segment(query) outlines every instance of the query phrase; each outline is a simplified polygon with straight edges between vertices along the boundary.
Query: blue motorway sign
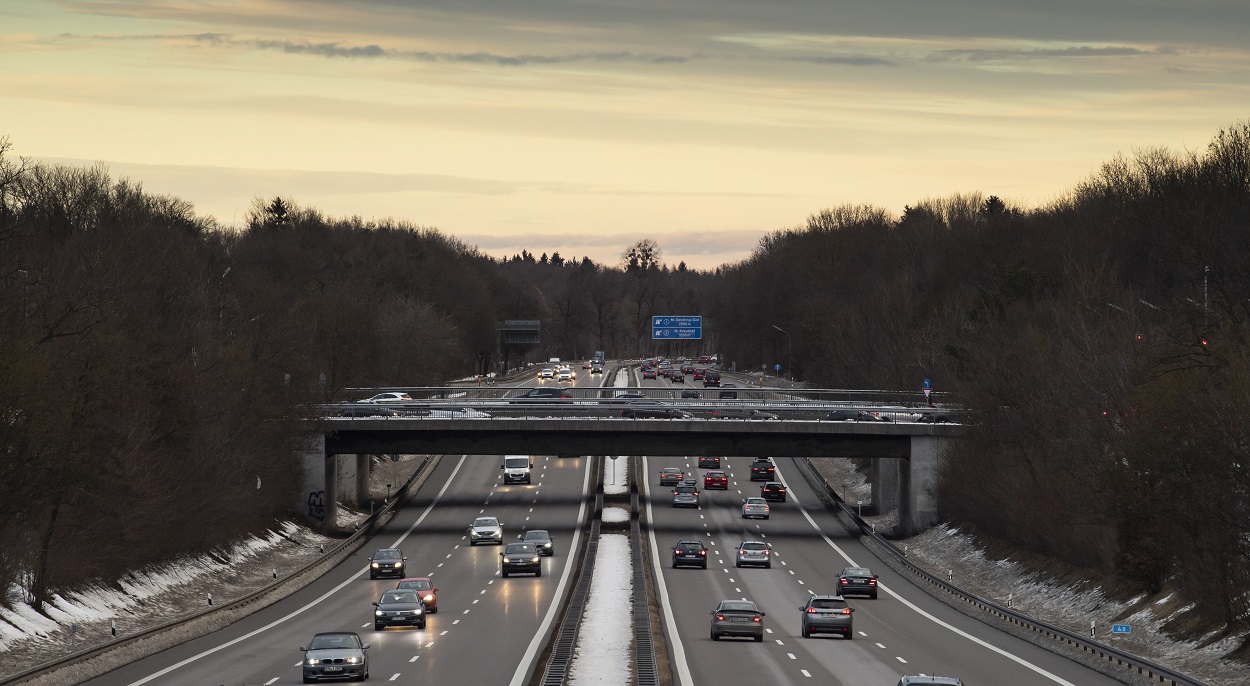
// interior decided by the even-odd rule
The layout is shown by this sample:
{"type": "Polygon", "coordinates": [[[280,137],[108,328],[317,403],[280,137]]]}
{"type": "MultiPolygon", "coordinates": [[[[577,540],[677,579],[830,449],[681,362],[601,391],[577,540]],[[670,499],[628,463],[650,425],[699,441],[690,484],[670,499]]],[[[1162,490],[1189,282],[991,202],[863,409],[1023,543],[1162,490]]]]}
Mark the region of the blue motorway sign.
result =
{"type": "Polygon", "coordinates": [[[1131,633],[1131,626],[1128,624],[1112,624],[1112,634],[1127,634],[1131,633]]]}
{"type": "Polygon", "coordinates": [[[657,340],[662,339],[666,340],[679,339],[702,339],[702,316],[652,316],[652,325],[653,339],[657,340]]]}

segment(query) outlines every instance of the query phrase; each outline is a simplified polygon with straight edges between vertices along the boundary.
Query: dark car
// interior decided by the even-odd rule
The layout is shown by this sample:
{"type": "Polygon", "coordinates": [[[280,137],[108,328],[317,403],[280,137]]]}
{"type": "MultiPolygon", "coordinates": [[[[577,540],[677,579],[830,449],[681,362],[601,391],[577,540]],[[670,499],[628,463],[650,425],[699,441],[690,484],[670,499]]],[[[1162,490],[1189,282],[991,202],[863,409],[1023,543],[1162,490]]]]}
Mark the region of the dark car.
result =
{"type": "Polygon", "coordinates": [[[337,412],[338,416],[345,417],[391,417],[400,415],[397,411],[384,407],[373,405],[366,405],[364,406],[359,406],[340,408],[337,412]]]}
{"type": "Polygon", "coordinates": [[[699,456],[697,466],[704,469],[717,469],[721,468],[721,458],[717,456],[699,456]]]}
{"type": "Polygon", "coordinates": [[[681,398],[688,399],[700,399],[702,396],[700,391],[696,390],[682,390],[680,396],[681,398]]]}
{"type": "Polygon", "coordinates": [[[573,396],[567,387],[544,386],[530,389],[525,393],[510,400],[513,402],[541,402],[551,400],[569,399],[573,396]]]}
{"type": "Polygon", "coordinates": [[[370,579],[376,579],[381,576],[390,576],[400,578],[405,577],[405,564],[406,558],[399,549],[391,548],[382,548],[376,550],[370,558],[370,564],[369,569],[370,579]]]}
{"type": "Polygon", "coordinates": [[[771,481],[775,480],[775,468],[772,462],[769,458],[757,458],[751,464],[750,481],[771,481]]]}
{"type": "Polygon", "coordinates": [[[656,401],[639,400],[630,402],[628,406],[622,410],[621,416],[627,418],[691,419],[691,414],[676,407],[666,406],[656,401]]]}
{"type": "Polygon", "coordinates": [[[501,576],[505,578],[515,573],[532,573],[540,578],[542,574],[540,554],[536,546],[531,543],[508,543],[504,551],[500,553],[501,559],[501,576]]]}
{"type": "Polygon", "coordinates": [[[681,365],[681,371],[685,374],[694,374],[695,369],[692,365],[686,364],[681,365]]]}
{"type": "Polygon", "coordinates": [[[425,606],[427,615],[437,613],[438,609],[438,605],[437,596],[438,588],[433,587],[431,579],[427,577],[414,577],[400,580],[396,586],[396,590],[412,590],[416,592],[425,606]]]}
{"type": "Polygon", "coordinates": [[[669,377],[672,382],[680,382],[684,383],[685,379],[684,373],[679,369],[672,372],[669,377]]]}
{"type": "Polygon", "coordinates": [[[425,607],[415,590],[405,589],[401,590],[389,590],[383,593],[379,601],[372,603],[375,607],[374,616],[374,631],[380,631],[389,626],[415,626],[420,629],[424,629],[426,625],[425,607]]]}
{"type": "Polygon", "coordinates": [[[712,410],[712,417],[718,419],[744,419],[767,420],[775,420],[779,419],[779,415],[763,411],[755,408],[733,407],[720,407],[712,410]]]}
{"type": "Polygon", "coordinates": [[[675,545],[673,552],[672,567],[676,568],[680,566],[697,566],[703,569],[707,569],[707,549],[701,541],[693,540],[682,540],[675,545]]]}
{"type": "Polygon", "coordinates": [[[314,635],[308,645],[299,648],[305,654],[301,664],[303,683],[307,684],[322,680],[337,680],[341,679],[360,680],[367,679],[369,675],[368,656],[369,644],[364,644],[356,632],[322,632],[314,635]]]}
{"type": "Polygon", "coordinates": [[[675,486],[681,483],[685,478],[684,472],[680,468],[670,467],[666,467],[661,470],[659,476],[659,484],[662,486],[675,486]]]}
{"type": "Polygon", "coordinates": [[[648,367],[643,370],[642,375],[642,379],[657,379],[657,373],[655,369],[648,367]]]}
{"type": "Polygon", "coordinates": [[[809,638],[816,633],[841,633],[845,639],[853,640],[853,610],[842,597],[829,595],[814,595],[809,597],[807,603],[799,608],[801,612],[801,635],[805,638],[809,638]]]}
{"type": "Polygon", "coordinates": [[[954,677],[945,677],[937,676],[920,675],[916,676],[903,676],[896,686],[963,686],[962,680],[954,677]]]}
{"type": "Polygon", "coordinates": [[[590,374],[603,374],[603,367],[597,364],[592,366],[590,370],[590,374]]]}
{"type": "Polygon", "coordinates": [[[703,382],[705,387],[710,386],[721,386],[721,377],[719,372],[714,370],[708,370],[703,377],[703,382]]]}
{"type": "Polygon", "coordinates": [[[710,636],[713,641],[717,641],[723,636],[744,636],[752,638],[757,642],[763,642],[763,629],[762,620],[765,614],[758,609],[754,602],[747,600],[722,600],[712,613],[710,636]]]}
{"type": "Polygon", "coordinates": [[[706,374],[707,370],[704,368],[695,368],[692,373],[692,377],[694,381],[702,381],[706,374]]]}
{"type": "Polygon", "coordinates": [[[541,556],[554,556],[554,540],[546,530],[530,530],[525,532],[521,542],[533,544],[537,549],[541,556]]]}
{"type": "Polygon", "coordinates": [[[853,594],[860,595],[866,595],[873,599],[878,597],[878,577],[867,568],[859,567],[849,567],[843,569],[839,577],[838,589],[840,595],[845,596],[853,594]]]}
{"type": "Polygon", "coordinates": [[[770,481],[764,483],[761,489],[761,497],[770,502],[786,502],[787,498],[787,488],[780,482],[770,481]]]}

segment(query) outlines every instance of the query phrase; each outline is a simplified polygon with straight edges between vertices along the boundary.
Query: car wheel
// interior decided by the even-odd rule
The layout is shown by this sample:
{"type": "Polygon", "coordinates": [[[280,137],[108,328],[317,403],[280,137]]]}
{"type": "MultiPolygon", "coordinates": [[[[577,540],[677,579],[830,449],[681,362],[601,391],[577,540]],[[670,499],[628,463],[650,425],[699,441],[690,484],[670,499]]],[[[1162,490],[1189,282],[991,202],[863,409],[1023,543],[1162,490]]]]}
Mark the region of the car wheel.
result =
{"type": "Polygon", "coordinates": [[[384,627],[380,624],[376,622],[374,624],[374,631],[381,631],[384,627]]]}
{"type": "Polygon", "coordinates": [[[426,628],[426,622],[422,622],[418,624],[418,629],[423,630],[427,629],[426,628]]]}
{"type": "Polygon", "coordinates": [[[478,542],[472,539],[470,541],[470,545],[472,546],[476,546],[478,542]]]}
{"type": "Polygon", "coordinates": [[[876,592],[875,592],[871,594],[870,598],[875,600],[878,596],[876,592]]]}
{"type": "Polygon", "coordinates": [[[712,631],[710,635],[711,640],[714,641],[719,641],[720,637],[718,633],[714,631],[712,631]]]}
{"type": "Polygon", "coordinates": [[[764,568],[769,569],[771,568],[771,562],[767,562],[769,563],[765,563],[764,568]]]}
{"type": "Polygon", "coordinates": [[[542,576],[542,572],[541,568],[538,568],[535,572],[535,576],[537,577],[541,577],[542,576]]]}
{"type": "Polygon", "coordinates": [[[708,562],[704,561],[701,566],[701,569],[707,570],[707,563],[708,562]]]}
{"type": "Polygon", "coordinates": [[[741,562],[737,560],[735,564],[737,568],[741,568],[743,566],[741,562]]]}
{"type": "Polygon", "coordinates": [[[429,609],[429,613],[431,614],[434,614],[438,612],[438,608],[436,607],[429,609]]]}
{"type": "Polygon", "coordinates": [[[370,580],[376,580],[377,578],[376,574],[372,573],[370,573],[370,580]]]}
{"type": "Polygon", "coordinates": [[[762,518],[766,520],[768,520],[770,518],[769,515],[764,515],[762,518]]]}
{"type": "Polygon", "coordinates": [[[763,636],[762,634],[753,637],[755,642],[763,642],[763,636]]]}
{"type": "Polygon", "coordinates": [[[507,570],[501,570],[501,577],[504,578],[508,578],[509,574],[507,570]]]}
{"type": "Polygon", "coordinates": [[[678,564],[675,560],[672,564],[672,568],[675,569],[677,569],[679,565],[678,564]]]}
{"type": "Polygon", "coordinates": [[[315,679],[306,676],[304,677],[303,678],[303,683],[306,684],[315,683],[315,679]]]}

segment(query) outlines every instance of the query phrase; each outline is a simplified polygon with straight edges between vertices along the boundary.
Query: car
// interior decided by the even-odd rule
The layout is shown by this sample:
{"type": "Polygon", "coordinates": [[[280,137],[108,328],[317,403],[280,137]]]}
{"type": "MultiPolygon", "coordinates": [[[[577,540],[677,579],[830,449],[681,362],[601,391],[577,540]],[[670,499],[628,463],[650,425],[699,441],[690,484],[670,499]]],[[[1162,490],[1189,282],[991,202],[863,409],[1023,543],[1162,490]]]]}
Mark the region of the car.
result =
{"type": "Polygon", "coordinates": [[[605,400],[607,402],[613,404],[624,402],[628,402],[632,400],[643,399],[647,397],[640,392],[632,391],[618,392],[613,398],[605,400]]]}
{"type": "Polygon", "coordinates": [[[603,367],[600,365],[593,365],[590,370],[590,374],[603,374],[603,367]]]}
{"type": "Polygon", "coordinates": [[[575,374],[569,367],[563,367],[556,371],[556,381],[571,381],[575,379],[575,374]]]}
{"type": "Polygon", "coordinates": [[[708,370],[703,377],[703,383],[705,387],[712,386],[721,386],[721,378],[720,373],[714,370],[708,370]]]}
{"type": "Polygon", "coordinates": [[[873,574],[868,568],[860,567],[848,567],[843,569],[839,576],[838,589],[840,595],[844,596],[852,594],[859,595],[866,595],[873,599],[878,598],[878,576],[873,574]]]}
{"type": "Polygon", "coordinates": [[[715,456],[699,456],[697,464],[699,468],[708,469],[721,469],[721,457],[715,456]]]}
{"type": "Polygon", "coordinates": [[[305,654],[301,664],[303,683],[308,684],[321,680],[340,679],[363,680],[369,677],[368,651],[370,646],[362,642],[358,634],[354,632],[320,632],[315,634],[306,646],[300,646],[300,651],[305,654]]]}
{"type": "Polygon", "coordinates": [[[525,532],[521,540],[522,542],[533,544],[537,549],[540,555],[545,556],[554,556],[554,540],[547,530],[530,530],[525,532]]]}
{"type": "Polygon", "coordinates": [[[947,677],[923,675],[917,675],[913,676],[903,676],[896,686],[963,686],[962,680],[954,677],[947,677]]]}
{"type": "Polygon", "coordinates": [[[694,390],[681,390],[680,397],[684,399],[700,399],[702,396],[700,391],[694,390]]]}
{"type": "Polygon", "coordinates": [[[695,372],[695,368],[689,364],[683,364],[680,369],[681,372],[685,374],[692,374],[695,372]]]}
{"type": "Polygon", "coordinates": [[[672,493],[672,507],[699,507],[699,492],[695,486],[684,483],[675,488],[672,493]]]}
{"type": "Polygon", "coordinates": [[[883,414],[851,409],[838,409],[830,412],[824,418],[825,421],[844,421],[867,422],[889,422],[893,420],[883,414]]]}
{"type": "Polygon", "coordinates": [[[566,388],[556,387],[539,387],[530,389],[525,393],[510,400],[513,402],[544,402],[553,400],[568,399],[572,397],[570,390],[566,388]]]}
{"type": "Polygon", "coordinates": [[[958,419],[948,414],[939,414],[927,413],[921,415],[916,421],[919,423],[932,423],[936,424],[941,423],[958,423],[958,419]]]}
{"type": "Polygon", "coordinates": [[[449,418],[453,419],[474,418],[489,418],[492,416],[488,413],[474,408],[462,407],[444,407],[440,408],[430,408],[428,416],[432,418],[449,418]]]}
{"type": "Polygon", "coordinates": [[[694,381],[701,381],[704,379],[707,370],[704,368],[695,368],[692,373],[692,377],[694,381]]]}
{"type": "Polygon", "coordinates": [[[728,486],[728,481],[727,474],[723,471],[718,470],[714,471],[709,471],[704,474],[704,488],[708,490],[716,489],[721,490],[727,490],[728,486]]]}
{"type": "Polygon", "coordinates": [[[481,543],[503,544],[503,535],[502,524],[496,517],[488,516],[483,516],[475,519],[468,531],[471,547],[481,543]]]}
{"type": "Polygon", "coordinates": [[[753,566],[761,566],[765,568],[771,568],[771,545],[762,541],[752,540],[743,540],[736,546],[735,561],[736,567],[753,566]]]}
{"type": "Polygon", "coordinates": [[[402,579],[405,575],[405,564],[406,558],[398,548],[378,548],[369,559],[370,563],[369,568],[370,579],[376,579],[380,576],[393,576],[402,579]]]}
{"type": "Polygon", "coordinates": [[[718,399],[738,399],[738,392],[735,385],[731,383],[727,383],[722,386],[718,394],[718,399]]]}
{"type": "Polygon", "coordinates": [[[408,402],[413,402],[413,398],[408,393],[402,392],[384,392],[365,399],[356,401],[356,402],[370,404],[408,402]]]}
{"type": "Polygon", "coordinates": [[[813,595],[808,598],[807,603],[799,607],[801,613],[801,636],[808,639],[817,633],[840,633],[847,640],[853,640],[853,610],[842,597],[831,595],[813,595]]]}
{"type": "Polygon", "coordinates": [[[672,564],[674,569],[680,566],[697,566],[703,569],[707,569],[707,547],[699,540],[681,540],[674,546],[672,564]]]}
{"type": "Polygon", "coordinates": [[[744,500],[742,507],[742,518],[746,519],[755,518],[769,519],[770,507],[767,502],[761,497],[750,497],[744,500]]]}
{"type": "Polygon", "coordinates": [[[582,363],[582,368],[585,369],[590,369],[593,367],[593,363],[590,359],[582,363]]]}
{"type": "Polygon", "coordinates": [[[689,419],[693,418],[691,414],[679,408],[665,405],[655,400],[633,400],[621,412],[621,416],[627,418],[689,419]]]}
{"type": "Polygon", "coordinates": [[[669,377],[672,382],[680,382],[684,383],[685,379],[685,374],[680,370],[673,370],[669,376],[669,377]]]}
{"type": "Polygon", "coordinates": [[[756,458],[751,464],[750,481],[771,481],[775,480],[775,467],[769,458],[756,458]]]}
{"type": "Polygon", "coordinates": [[[374,618],[374,631],[380,631],[389,626],[397,626],[401,625],[414,626],[423,630],[426,626],[425,607],[415,590],[403,589],[385,591],[377,602],[373,603],[375,607],[374,618]]]}
{"type": "Polygon", "coordinates": [[[381,406],[364,405],[364,406],[351,407],[341,408],[338,412],[338,416],[345,417],[387,417],[400,416],[397,411],[381,406]]]}
{"type": "Polygon", "coordinates": [[[697,358],[697,362],[702,363],[707,363],[710,361],[710,357],[706,355],[701,355],[697,358]]]}
{"type": "Polygon", "coordinates": [[[675,486],[681,483],[685,478],[684,472],[680,468],[670,467],[666,467],[661,470],[659,476],[660,480],[658,485],[665,486],[675,486]]]}
{"type": "Polygon", "coordinates": [[[775,481],[770,481],[764,483],[761,487],[761,497],[770,502],[786,502],[787,498],[787,489],[783,483],[775,481]]]}
{"type": "Polygon", "coordinates": [[[776,414],[763,411],[755,408],[733,407],[718,407],[712,411],[712,418],[719,419],[744,419],[767,420],[778,420],[780,417],[776,414]]]}
{"type": "Polygon", "coordinates": [[[400,580],[396,586],[396,590],[412,590],[416,592],[425,606],[427,614],[433,614],[438,612],[437,594],[438,589],[432,586],[432,580],[427,577],[413,577],[400,580]]]}
{"type": "Polygon", "coordinates": [[[506,578],[515,573],[531,573],[540,578],[542,574],[541,563],[541,557],[537,547],[532,543],[520,542],[508,543],[505,550],[500,553],[501,559],[501,576],[506,578]]]}
{"type": "Polygon", "coordinates": [[[642,379],[657,379],[657,371],[653,368],[645,368],[642,373],[642,379]]]}
{"type": "Polygon", "coordinates": [[[553,379],[555,376],[555,370],[549,367],[545,367],[539,371],[538,376],[541,379],[553,379]]]}
{"type": "Polygon", "coordinates": [[[762,620],[765,614],[759,610],[755,603],[749,600],[735,600],[727,599],[719,602],[715,610],[710,613],[712,616],[710,632],[711,640],[717,641],[724,636],[744,636],[752,638],[757,642],[763,642],[763,627],[762,620]]]}

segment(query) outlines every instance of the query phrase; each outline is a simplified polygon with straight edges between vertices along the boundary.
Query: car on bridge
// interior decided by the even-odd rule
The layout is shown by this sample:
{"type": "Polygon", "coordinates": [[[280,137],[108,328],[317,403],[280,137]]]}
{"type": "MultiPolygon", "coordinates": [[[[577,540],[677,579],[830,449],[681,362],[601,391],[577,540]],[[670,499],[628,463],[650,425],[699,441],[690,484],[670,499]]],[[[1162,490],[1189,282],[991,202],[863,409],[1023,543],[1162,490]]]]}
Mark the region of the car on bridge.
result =
{"type": "Polygon", "coordinates": [[[405,590],[389,590],[383,593],[380,599],[373,604],[375,608],[374,617],[374,631],[380,631],[389,626],[415,626],[419,629],[424,629],[426,625],[425,608],[416,591],[404,589],[405,590]]]}
{"type": "Polygon", "coordinates": [[[742,419],[765,420],[777,420],[781,417],[774,413],[766,412],[756,408],[750,408],[733,406],[731,407],[719,407],[713,410],[711,414],[712,418],[719,419],[742,419]]]}
{"type": "Polygon", "coordinates": [[[673,550],[672,568],[676,569],[680,566],[697,566],[703,569],[707,569],[707,547],[699,540],[682,540],[677,542],[673,550]]]}
{"type": "Polygon", "coordinates": [[[755,603],[749,600],[733,600],[727,599],[719,602],[715,610],[710,613],[712,616],[710,632],[711,641],[719,641],[722,636],[743,636],[751,638],[757,642],[762,642],[764,633],[762,620],[766,613],[760,611],[755,603]]]}
{"type": "Polygon", "coordinates": [[[878,598],[878,576],[873,574],[868,568],[860,567],[847,567],[842,570],[839,576],[838,590],[840,595],[845,596],[853,594],[860,595],[866,595],[873,599],[878,598]]]}
{"type": "Polygon", "coordinates": [[[787,489],[783,483],[775,481],[770,481],[764,483],[761,487],[761,497],[770,502],[786,502],[787,498],[787,489]]]}
{"type": "Polygon", "coordinates": [[[689,485],[683,482],[683,484],[677,486],[672,493],[672,507],[699,507],[699,492],[695,486],[689,485]]]}
{"type": "Polygon", "coordinates": [[[721,457],[717,456],[700,456],[697,463],[698,467],[704,469],[717,469],[721,468],[721,457]]]}
{"type": "Polygon", "coordinates": [[[315,634],[307,646],[300,646],[300,651],[305,654],[301,664],[303,683],[308,684],[324,679],[367,679],[369,675],[368,652],[370,645],[362,643],[358,634],[354,632],[322,632],[315,634]]]}
{"type": "Polygon", "coordinates": [[[679,408],[665,405],[655,400],[633,400],[621,412],[621,417],[629,418],[688,419],[692,418],[691,414],[679,408]]]}
{"type": "Polygon", "coordinates": [[[398,548],[379,548],[371,555],[369,569],[370,579],[376,579],[380,576],[392,576],[400,578],[405,577],[405,564],[406,558],[398,548]]]}
{"type": "Polygon", "coordinates": [[[775,467],[770,458],[756,458],[751,464],[750,481],[771,481],[775,480],[775,467]]]}
{"type": "Polygon", "coordinates": [[[765,568],[771,568],[771,545],[762,541],[752,540],[744,540],[739,543],[736,549],[735,560],[736,567],[753,566],[761,566],[765,568]]]}
{"type": "Polygon", "coordinates": [[[425,606],[427,614],[432,614],[437,613],[438,609],[437,596],[438,589],[432,586],[432,580],[427,577],[412,577],[399,580],[396,586],[396,590],[412,590],[416,592],[425,606]]]}
{"type": "Polygon", "coordinates": [[[681,483],[686,478],[684,473],[680,468],[672,467],[662,468],[659,474],[659,485],[664,486],[675,486],[681,483]]]}
{"type": "Polygon", "coordinates": [[[887,416],[877,413],[860,410],[848,409],[838,409],[830,412],[824,418],[825,421],[844,421],[867,422],[890,422],[891,420],[887,416]]]}
{"type": "Polygon", "coordinates": [[[726,472],[718,470],[706,472],[704,476],[704,488],[708,490],[727,490],[728,486],[728,478],[726,472]]]}
{"type": "Polygon", "coordinates": [[[345,417],[390,417],[399,416],[399,412],[389,408],[375,405],[365,405],[360,406],[340,408],[337,412],[338,416],[345,417]]]}
{"type": "Polygon", "coordinates": [[[521,540],[525,543],[529,543],[534,545],[542,556],[554,556],[554,540],[547,530],[530,530],[525,532],[521,540]]]}
{"type": "Polygon", "coordinates": [[[488,413],[474,408],[464,407],[443,407],[439,408],[430,408],[428,416],[432,418],[445,418],[454,419],[477,418],[489,418],[492,416],[488,413]]]}
{"type": "Polygon", "coordinates": [[[535,544],[522,542],[508,543],[505,550],[500,553],[501,559],[501,577],[506,578],[515,573],[531,573],[540,578],[542,574],[540,554],[535,544]]]}
{"type": "Polygon", "coordinates": [[[801,614],[801,636],[808,639],[817,633],[839,633],[847,640],[853,640],[853,610],[842,597],[831,595],[811,595],[805,605],[799,607],[801,614]]]}
{"type": "Polygon", "coordinates": [[[413,402],[413,398],[406,392],[384,392],[366,399],[355,401],[359,403],[378,404],[392,403],[413,402]]]}
{"type": "Polygon", "coordinates": [[[509,400],[514,403],[554,401],[571,398],[572,394],[568,388],[556,387],[536,387],[529,390],[525,393],[509,400]]]}
{"type": "Polygon", "coordinates": [[[913,676],[903,676],[896,686],[964,686],[961,679],[953,677],[932,676],[926,675],[917,675],[913,676]]]}
{"type": "Polygon", "coordinates": [[[744,500],[742,507],[742,519],[756,518],[769,519],[770,513],[770,507],[767,501],[760,497],[750,497],[744,500]]]}
{"type": "Polygon", "coordinates": [[[502,544],[503,535],[502,524],[496,517],[484,516],[475,519],[468,531],[471,547],[481,543],[489,543],[502,544]]]}

